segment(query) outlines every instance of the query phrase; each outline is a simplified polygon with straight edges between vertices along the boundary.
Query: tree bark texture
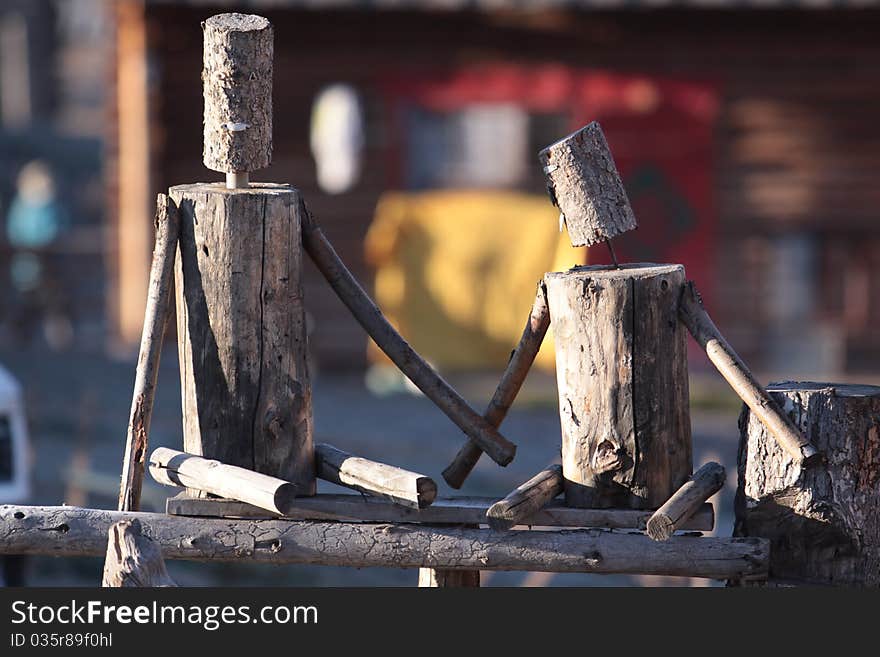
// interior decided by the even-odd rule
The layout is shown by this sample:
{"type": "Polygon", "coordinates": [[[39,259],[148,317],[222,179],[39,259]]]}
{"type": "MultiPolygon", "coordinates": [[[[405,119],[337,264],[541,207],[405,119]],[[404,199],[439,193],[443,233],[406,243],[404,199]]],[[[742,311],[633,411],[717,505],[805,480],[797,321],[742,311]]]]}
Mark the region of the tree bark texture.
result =
{"type": "Polygon", "coordinates": [[[562,429],[562,458],[566,502],[575,507],[658,508],[685,482],[693,469],[689,412],[686,331],[677,319],[679,294],[685,277],[682,265],[629,264],[620,269],[607,266],[586,266],[546,275],[550,311],[554,329],[560,416],[562,429]]]}
{"type": "Polygon", "coordinates": [[[609,148],[599,123],[594,122],[542,150],[538,155],[548,180],[548,189],[553,203],[559,207],[564,217],[571,241],[574,246],[588,246],[636,228],[637,223],[609,148]]]}
{"type": "Polygon", "coordinates": [[[271,163],[273,114],[272,106],[273,56],[273,29],[269,21],[260,16],[232,13],[213,16],[202,23],[204,44],[203,63],[204,123],[203,162],[208,169],[223,172],[248,172],[267,167],[271,163]]]}
{"type": "Polygon", "coordinates": [[[244,561],[283,564],[296,563],[356,567],[379,567],[641,574],[703,577],[717,579],[741,579],[764,578],[767,569],[768,541],[760,538],[728,538],[677,536],[665,542],[656,542],[644,535],[618,533],[597,529],[579,530],[498,532],[482,529],[432,527],[419,525],[186,518],[150,513],[132,513],[65,507],[37,507],[0,505],[0,554],[36,554],[60,556],[93,556],[105,554],[109,525],[127,517],[139,519],[147,535],[160,545],[165,558],[204,561],[244,561]]]}
{"type": "Polygon", "coordinates": [[[809,468],[780,446],[764,424],[745,406],[740,419],[740,441],[735,536],[763,536],[772,542],[770,573],[771,579],[846,586],[880,586],[880,387],[848,384],[786,382],[771,384],[767,390],[786,415],[824,456],[824,463],[809,468]]]}
{"type": "Polygon", "coordinates": [[[172,187],[170,193],[180,209],[181,231],[176,268],[178,337],[184,424],[184,452],[280,478],[295,484],[303,496],[315,493],[311,390],[307,365],[307,349],[302,288],[301,205],[299,191],[286,185],[256,184],[247,189],[228,190],[221,184],[199,184],[172,187]]]}

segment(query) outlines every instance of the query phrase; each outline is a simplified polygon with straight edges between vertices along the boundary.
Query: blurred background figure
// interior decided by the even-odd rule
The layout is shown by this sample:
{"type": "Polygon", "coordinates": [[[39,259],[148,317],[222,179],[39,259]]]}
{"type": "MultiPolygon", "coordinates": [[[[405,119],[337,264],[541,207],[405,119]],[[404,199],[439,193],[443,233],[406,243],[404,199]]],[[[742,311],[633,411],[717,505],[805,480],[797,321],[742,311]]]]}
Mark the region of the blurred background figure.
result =
{"type": "MultiPolygon", "coordinates": [[[[30,492],[29,459],[29,445],[23,405],[24,402],[20,385],[4,367],[0,364],[0,504],[23,504],[29,502],[30,492]]],[[[0,555],[0,585],[11,586],[24,586],[26,558],[22,555],[0,555]]]]}
{"type": "Polygon", "coordinates": [[[17,296],[10,319],[14,335],[21,341],[30,341],[36,328],[41,327],[46,343],[55,350],[67,348],[73,339],[73,329],[67,304],[58,278],[45,254],[46,249],[58,240],[69,224],[65,209],[58,201],[53,177],[47,165],[40,161],[32,161],[24,166],[18,175],[16,192],[7,214],[6,231],[8,243],[12,249],[9,265],[10,280],[17,296]]]}

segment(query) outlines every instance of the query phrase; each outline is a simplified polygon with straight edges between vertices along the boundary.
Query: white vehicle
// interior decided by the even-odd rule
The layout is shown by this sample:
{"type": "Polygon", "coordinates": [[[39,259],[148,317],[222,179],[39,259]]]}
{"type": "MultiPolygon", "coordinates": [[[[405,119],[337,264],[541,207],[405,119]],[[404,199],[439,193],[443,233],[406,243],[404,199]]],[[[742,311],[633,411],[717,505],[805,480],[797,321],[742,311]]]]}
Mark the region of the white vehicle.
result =
{"type": "Polygon", "coordinates": [[[28,464],[28,448],[29,444],[25,419],[23,398],[20,384],[16,380],[6,369],[0,366],[0,504],[18,504],[27,502],[30,494],[30,480],[28,464]]]}

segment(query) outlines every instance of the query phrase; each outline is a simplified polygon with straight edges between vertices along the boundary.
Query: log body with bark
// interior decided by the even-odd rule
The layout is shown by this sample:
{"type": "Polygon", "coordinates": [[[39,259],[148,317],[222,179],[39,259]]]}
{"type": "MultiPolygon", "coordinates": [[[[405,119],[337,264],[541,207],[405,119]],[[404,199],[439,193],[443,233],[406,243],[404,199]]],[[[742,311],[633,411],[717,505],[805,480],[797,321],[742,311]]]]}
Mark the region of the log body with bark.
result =
{"type": "Polygon", "coordinates": [[[763,536],[772,542],[770,570],[771,579],[806,583],[880,587],[880,387],[846,384],[814,383],[777,383],[768,387],[770,394],[797,428],[801,430],[824,456],[824,463],[809,468],[778,444],[764,423],[746,406],[740,418],[740,441],[735,536],[763,536]]]}
{"type": "Polygon", "coordinates": [[[579,267],[545,275],[556,346],[557,381],[562,432],[562,462],[567,503],[574,506],[601,507],[657,508],[686,481],[692,470],[686,343],[686,330],[678,320],[678,303],[685,272],[681,265],[630,264],[618,269],[604,265],[579,267]]]}
{"type": "Polygon", "coordinates": [[[228,190],[221,184],[197,184],[172,187],[169,193],[180,209],[181,231],[176,268],[178,339],[184,423],[184,451],[290,481],[306,496],[315,492],[311,389],[307,367],[307,350],[302,282],[301,204],[299,191],[287,185],[260,183],[245,189],[228,190]]]}
{"type": "Polygon", "coordinates": [[[769,542],[760,538],[726,538],[677,536],[665,542],[656,542],[643,535],[615,533],[604,530],[536,531],[502,532],[481,529],[449,528],[399,524],[236,520],[174,517],[162,514],[132,513],[65,507],[35,507],[8,505],[0,507],[0,554],[37,554],[59,556],[95,556],[105,554],[109,525],[126,518],[137,518],[166,558],[205,561],[247,561],[280,564],[296,563],[358,567],[370,566],[464,570],[496,570],[673,575],[725,579],[764,578],[767,567],[769,542]]]}

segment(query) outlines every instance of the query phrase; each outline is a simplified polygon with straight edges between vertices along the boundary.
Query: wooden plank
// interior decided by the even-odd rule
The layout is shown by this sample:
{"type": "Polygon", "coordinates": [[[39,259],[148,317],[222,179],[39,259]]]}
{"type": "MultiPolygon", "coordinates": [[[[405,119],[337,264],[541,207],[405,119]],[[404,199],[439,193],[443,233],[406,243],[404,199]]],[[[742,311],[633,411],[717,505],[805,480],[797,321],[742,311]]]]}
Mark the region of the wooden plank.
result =
{"type": "MultiPolygon", "coordinates": [[[[297,498],[285,518],[292,520],[323,520],[473,525],[486,524],[488,510],[496,502],[495,498],[473,497],[437,498],[431,506],[421,510],[399,506],[380,498],[341,494],[321,494],[313,497],[297,498]]],[[[532,527],[588,527],[644,530],[653,510],[608,509],[583,509],[565,506],[562,501],[552,501],[528,519],[532,527]]],[[[224,499],[198,499],[184,493],[166,501],[166,512],[173,515],[233,518],[273,518],[266,511],[234,500],[224,499]]],[[[696,531],[711,531],[714,527],[714,510],[712,504],[705,504],[681,528],[696,531]]]]}
{"type": "Polygon", "coordinates": [[[324,480],[374,496],[384,498],[395,504],[418,509],[423,509],[431,505],[436,497],[437,489],[436,483],[430,478],[424,475],[393,466],[354,456],[327,444],[318,444],[315,448],[315,457],[317,476],[324,480]]]}
{"type": "Polygon", "coordinates": [[[159,545],[165,558],[201,561],[241,561],[277,564],[295,563],[336,566],[498,570],[668,575],[726,579],[765,578],[770,548],[766,539],[677,536],[659,543],[640,533],[627,534],[600,529],[500,532],[484,529],[433,527],[425,525],[190,518],[147,513],[130,513],[69,507],[35,507],[8,505],[0,507],[0,554],[33,554],[59,556],[96,556],[105,554],[109,525],[127,518],[138,518],[147,534],[159,545]]]}
{"type": "Polygon", "coordinates": [[[161,484],[169,486],[183,486],[190,489],[246,502],[256,507],[278,514],[284,514],[291,508],[298,491],[298,487],[290,482],[242,468],[203,458],[167,448],[158,448],[151,454],[149,468],[154,480],[161,484]]]}

